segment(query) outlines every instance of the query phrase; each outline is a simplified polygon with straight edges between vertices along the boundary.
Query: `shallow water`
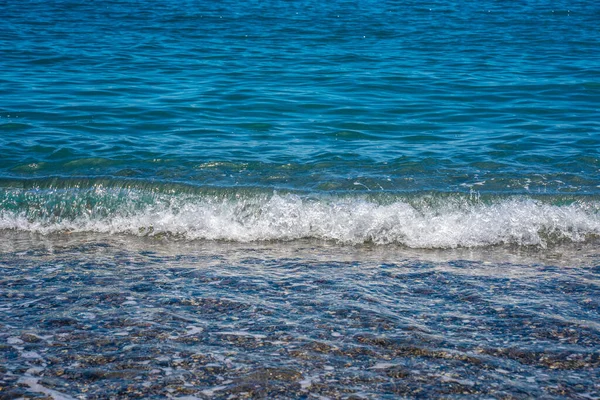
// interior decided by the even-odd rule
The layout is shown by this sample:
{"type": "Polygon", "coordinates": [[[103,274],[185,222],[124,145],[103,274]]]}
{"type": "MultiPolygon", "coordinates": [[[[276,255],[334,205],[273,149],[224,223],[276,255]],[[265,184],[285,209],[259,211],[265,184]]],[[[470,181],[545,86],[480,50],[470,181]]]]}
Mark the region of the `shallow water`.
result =
{"type": "Polygon", "coordinates": [[[172,242],[124,236],[74,236],[34,238],[24,235],[16,241],[14,234],[4,238],[0,307],[4,316],[0,329],[3,385],[9,398],[33,393],[89,398],[126,397],[223,398],[324,396],[330,398],[458,397],[466,394],[481,397],[596,398],[600,393],[596,377],[600,371],[599,254],[592,249],[555,249],[554,261],[547,252],[500,249],[480,252],[451,250],[426,253],[399,248],[340,246],[315,241],[256,245],[209,242],[172,242]]]}
{"type": "Polygon", "coordinates": [[[600,398],[599,253],[600,225],[600,46],[597,24],[600,8],[597,2],[525,0],[517,3],[432,1],[227,1],[97,2],[32,0],[2,4],[0,15],[0,398],[432,398],[600,398]]]}

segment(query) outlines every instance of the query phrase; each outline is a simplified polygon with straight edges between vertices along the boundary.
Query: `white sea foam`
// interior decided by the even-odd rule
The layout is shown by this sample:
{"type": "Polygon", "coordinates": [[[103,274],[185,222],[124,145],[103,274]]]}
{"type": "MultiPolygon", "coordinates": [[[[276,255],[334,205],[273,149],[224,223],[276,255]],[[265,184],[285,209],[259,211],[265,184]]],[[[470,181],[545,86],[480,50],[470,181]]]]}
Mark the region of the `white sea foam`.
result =
{"type": "Polygon", "coordinates": [[[379,202],[363,198],[341,197],[313,198],[290,194],[289,195],[247,196],[242,198],[174,197],[163,196],[143,205],[126,201],[107,212],[92,208],[85,212],[79,211],[68,213],[53,209],[35,213],[22,211],[0,211],[0,229],[12,229],[47,234],[58,232],[92,232],[130,234],[144,236],[152,236],[166,234],[188,239],[226,240],[243,242],[277,240],[285,241],[308,238],[330,240],[352,244],[370,243],[381,244],[398,244],[416,248],[440,248],[473,247],[506,244],[545,246],[562,241],[581,242],[600,234],[600,203],[592,201],[558,204],[527,198],[505,198],[486,202],[472,201],[460,196],[441,198],[434,201],[398,199],[386,202],[379,202]]]}

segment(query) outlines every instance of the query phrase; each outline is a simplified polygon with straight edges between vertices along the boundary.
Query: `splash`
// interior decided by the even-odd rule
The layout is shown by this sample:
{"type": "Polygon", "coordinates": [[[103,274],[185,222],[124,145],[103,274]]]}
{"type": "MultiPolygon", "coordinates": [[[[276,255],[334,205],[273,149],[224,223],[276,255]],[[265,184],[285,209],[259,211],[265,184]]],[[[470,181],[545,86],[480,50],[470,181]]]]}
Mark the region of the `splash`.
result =
{"type": "Polygon", "coordinates": [[[360,195],[317,195],[229,190],[218,193],[179,193],[167,190],[161,192],[128,188],[105,188],[100,185],[88,189],[74,188],[52,189],[19,189],[3,190],[0,195],[0,229],[15,230],[45,234],[72,232],[91,232],[145,236],[169,236],[186,240],[221,240],[241,242],[264,241],[289,241],[308,238],[333,241],[346,244],[374,243],[380,245],[396,244],[414,248],[447,248],[510,245],[545,247],[564,242],[584,242],[600,235],[600,202],[588,198],[566,201],[555,198],[535,198],[520,196],[508,196],[485,199],[474,199],[462,194],[389,195],[377,198],[360,195]]]}

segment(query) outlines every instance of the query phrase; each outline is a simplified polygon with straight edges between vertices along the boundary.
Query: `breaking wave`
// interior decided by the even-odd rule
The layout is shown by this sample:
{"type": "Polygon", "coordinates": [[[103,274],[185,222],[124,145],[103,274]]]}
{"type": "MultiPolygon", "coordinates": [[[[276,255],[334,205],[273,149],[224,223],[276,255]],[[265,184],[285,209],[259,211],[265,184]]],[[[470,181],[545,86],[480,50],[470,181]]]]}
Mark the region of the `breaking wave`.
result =
{"type": "Polygon", "coordinates": [[[564,242],[584,242],[600,236],[600,202],[597,198],[504,196],[476,198],[464,193],[384,194],[378,196],[362,194],[306,194],[269,192],[247,189],[190,190],[184,191],[168,188],[153,190],[136,187],[113,187],[95,184],[90,187],[73,186],[42,188],[0,188],[0,229],[46,234],[73,232],[91,232],[148,236],[167,236],[186,240],[207,239],[245,242],[258,241],[289,241],[299,239],[329,240],[347,244],[373,243],[382,245],[393,244],[416,248],[447,248],[504,245],[537,246],[545,247],[564,242]]]}

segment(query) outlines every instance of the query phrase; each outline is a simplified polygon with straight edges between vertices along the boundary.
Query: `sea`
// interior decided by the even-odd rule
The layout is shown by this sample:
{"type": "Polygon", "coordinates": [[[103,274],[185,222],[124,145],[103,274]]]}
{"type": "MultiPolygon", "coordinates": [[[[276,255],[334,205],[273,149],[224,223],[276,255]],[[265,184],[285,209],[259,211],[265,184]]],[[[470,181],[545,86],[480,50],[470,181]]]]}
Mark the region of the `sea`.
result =
{"type": "Polygon", "coordinates": [[[42,0],[0,1],[0,399],[395,399],[399,398],[600,399],[600,2],[584,0],[380,0],[220,0],[42,0]]]}

